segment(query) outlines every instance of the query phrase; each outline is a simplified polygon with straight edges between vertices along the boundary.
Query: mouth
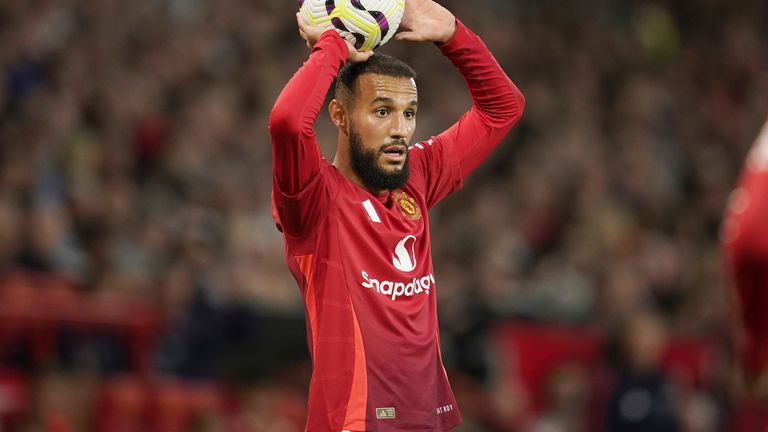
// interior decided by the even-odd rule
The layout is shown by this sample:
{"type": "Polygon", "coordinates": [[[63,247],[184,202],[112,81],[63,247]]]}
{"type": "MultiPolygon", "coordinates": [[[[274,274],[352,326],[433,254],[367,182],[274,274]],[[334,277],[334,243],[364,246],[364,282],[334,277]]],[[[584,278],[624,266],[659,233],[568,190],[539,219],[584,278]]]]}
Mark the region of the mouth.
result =
{"type": "Polygon", "coordinates": [[[397,144],[399,145],[390,145],[383,147],[381,151],[388,162],[398,164],[404,161],[408,151],[406,146],[397,144]]]}

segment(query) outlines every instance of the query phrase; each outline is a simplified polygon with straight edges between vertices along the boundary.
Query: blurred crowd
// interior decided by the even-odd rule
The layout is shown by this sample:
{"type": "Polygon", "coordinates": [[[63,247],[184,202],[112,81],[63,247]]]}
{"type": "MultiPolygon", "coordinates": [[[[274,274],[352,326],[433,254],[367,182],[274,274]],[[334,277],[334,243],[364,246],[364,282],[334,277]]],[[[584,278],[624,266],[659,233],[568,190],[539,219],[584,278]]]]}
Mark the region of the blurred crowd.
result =
{"type": "MultiPolygon", "coordinates": [[[[528,100],[522,121],[460,191],[430,214],[445,354],[470,431],[680,430],[721,431],[729,416],[728,360],[717,367],[706,388],[686,398],[685,409],[677,409],[666,389],[670,379],[657,370],[659,346],[667,334],[711,338],[723,358],[731,355],[728,283],[719,254],[718,234],[722,212],[743,160],[768,111],[768,2],[580,0],[566,5],[556,1],[448,0],[441,2],[483,38],[528,100]],[[561,362],[542,383],[550,405],[535,416],[519,414],[527,409],[511,378],[501,383],[502,367],[495,365],[491,337],[498,324],[512,321],[595,330],[605,338],[605,378],[596,378],[577,363],[561,362]],[[632,429],[620,422],[655,404],[665,407],[653,429],[632,429]],[[582,402],[594,382],[604,382],[602,405],[591,409],[582,402]]],[[[280,431],[302,430],[274,413],[300,411],[307,374],[302,301],[283,261],[282,241],[270,214],[271,158],[266,117],[281,88],[308,55],[294,24],[295,2],[279,0],[13,0],[0,2],[0,286],[18,272],[64,279],[84,298],[132,298],[146,302],[163,319],[152,352],[152,374],[237,384],[242,415],[255,430],[280,431]],[[273,405],[285,399],[291,409],[275,410],[273,405]]],[[[45,395],[68,385],[83,389],[111,373],[131,369],[121,362],[121,342],[102,335],[85,341],[71,337],[56,347],[58,359],[43,366],[33,364],[33,355],[0,339],[0,369],[19,370],[34,381],[39,401],[22,425],[33,430],[45,421],[45,395]]],[[[462,81],[433,46],[392,42],[381,49],[404,60],[416,68],[421,107],[415,139],[426,139],[448,127],[471,104],[462,81]]],[[[326,157],[332,156],[336,131],[323,113],[316,126],[326,157]]]]}

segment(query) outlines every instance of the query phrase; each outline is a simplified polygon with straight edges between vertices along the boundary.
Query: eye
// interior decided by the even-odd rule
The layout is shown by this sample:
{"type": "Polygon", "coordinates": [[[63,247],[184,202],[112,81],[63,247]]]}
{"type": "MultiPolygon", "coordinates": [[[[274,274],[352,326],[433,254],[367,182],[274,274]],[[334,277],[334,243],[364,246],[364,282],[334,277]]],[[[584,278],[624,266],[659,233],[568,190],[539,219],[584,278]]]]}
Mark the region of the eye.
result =
{"type": "Polygon", "coordinates": [[[378,108],[375,112],[378,117],[384,117],[388,115],[389,111],[385,108],[378,108]]]}
{"type": "Polygon", "coordinates": [[[414,111],[409,110],[404,112],[404,117],[407,119],[414,119],[416,115],[416,112],[414,111]]]}

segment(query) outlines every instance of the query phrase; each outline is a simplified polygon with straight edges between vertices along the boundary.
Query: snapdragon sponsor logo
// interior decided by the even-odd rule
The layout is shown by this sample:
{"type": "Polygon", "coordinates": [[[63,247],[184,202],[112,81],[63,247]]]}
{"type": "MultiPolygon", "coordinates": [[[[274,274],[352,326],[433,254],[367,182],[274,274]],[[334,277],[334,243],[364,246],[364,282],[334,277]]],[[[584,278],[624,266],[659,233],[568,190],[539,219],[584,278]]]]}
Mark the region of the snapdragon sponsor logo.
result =
{"type": "MultiPolygon", "coordinates": [[[[381,280],[371,276],[365,271],[361,271],[361,275],[363,279],[361,282],[362,287],[373,290],[380,294],[389,297],[393,302],[399,297],[410,297],[423,293],[429,296],[429,291],[435,284],[434,275],[431,273],[425,276],[417,277],[398,281],[386,280],[381,280]]],[[[408,235],[399,241],[395,247],[392,257],[392,265],[401,272],[406,273],[411,273],[416,269],[417,265],[415,249],[417,238],[413,235],[408,235]]]]}
{"type": "Polygon", "coordinates": [[[390,281],[386,280],[382,281],[378,279],[369,276],[366,271],[362,271],[361,274],[363,280],[360,285],[365,288],[374,290],[380,294],[388,297],[393,301],[402,296],[409,297],[423,293],[429,296],[429,291],[435,284],[435,280],[432,273],[419,278],[415,277],[408,281],[390,281]]]}

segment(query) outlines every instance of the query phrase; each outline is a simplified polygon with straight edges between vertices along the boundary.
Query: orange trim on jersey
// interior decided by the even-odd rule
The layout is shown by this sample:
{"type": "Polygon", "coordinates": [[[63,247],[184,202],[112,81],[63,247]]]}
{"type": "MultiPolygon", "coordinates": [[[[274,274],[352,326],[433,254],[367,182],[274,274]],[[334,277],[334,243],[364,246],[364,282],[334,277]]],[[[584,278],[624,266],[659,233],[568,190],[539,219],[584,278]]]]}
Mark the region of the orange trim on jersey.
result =
{"type": "Polygon", "coordinates": [[[344,430],[357,430],[361,431],[366,430],[365,419],[366,421],[367,395],[367,373],[365,351],[362,337],[355,311],[350,298],[350,304],[353,322],[355,351],[354,368],[352,385],[343,427],[344,430]]]}
{"type": "Polygon", "coordinates": [[[306,281],[306,289],[304,294],[304,298],[311,332],[312,346],[312,356],[314,362],[316,359],[317,329],[316,314],[316,301],[314,285],[314,278],[316,269],[314,255],[310,254],[309,255],[295,256],[294,257],[306,281]]]}

